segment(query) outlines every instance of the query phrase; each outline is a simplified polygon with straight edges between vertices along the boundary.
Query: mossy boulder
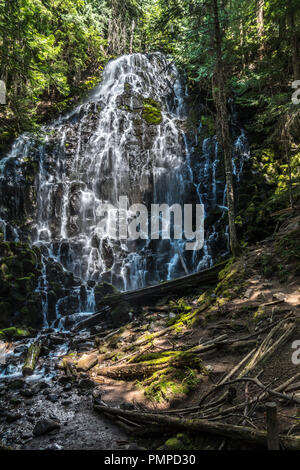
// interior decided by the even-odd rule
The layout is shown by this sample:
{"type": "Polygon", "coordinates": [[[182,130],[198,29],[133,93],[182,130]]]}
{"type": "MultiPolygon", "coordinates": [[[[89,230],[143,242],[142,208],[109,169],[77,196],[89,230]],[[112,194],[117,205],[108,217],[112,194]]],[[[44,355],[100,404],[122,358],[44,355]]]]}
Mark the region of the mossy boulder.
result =
{"type": "Polygon", "coordinates": [[[161,369],[156,372],[150,377],[140,383],[140,387],[144,389],[144,393],[147,398],[153,401],[160,402],[171,402],[175,400],[182,399],[198,386],[201,376],[207,375],[207,372],[198,354],[187,351],[168,351],[170,352],[149,353],[139,357],[137,362],[141,362],[146,365],[157,364],[161,365],[161,369]]]}
{"type": "Polygon", "coordinates": [[[17,340],[29,337],[32,335],[28,329],[23,329],[15,327],[11,327],[0,330],[0,339],[3,340],[17,340]]]}
{"type": "Polygon", "coordinates": [[[172,450],[182,450],[183,448],[183,444],[180,439],[177,438],[179,437],[172,437],[174,438],[169,438],[165,443],[164,447],[167,449],[172,450]]]}
{"type": "Polygon", "coordinates": [[[96,285],[95,290],[95,299],[97,307],[99,307],[105,304],[105,299],[108,297],[116,297],[116,301],[120,295],[120,291],[110,283],[104,282],[105,283],[98,284],[96,285]]]}

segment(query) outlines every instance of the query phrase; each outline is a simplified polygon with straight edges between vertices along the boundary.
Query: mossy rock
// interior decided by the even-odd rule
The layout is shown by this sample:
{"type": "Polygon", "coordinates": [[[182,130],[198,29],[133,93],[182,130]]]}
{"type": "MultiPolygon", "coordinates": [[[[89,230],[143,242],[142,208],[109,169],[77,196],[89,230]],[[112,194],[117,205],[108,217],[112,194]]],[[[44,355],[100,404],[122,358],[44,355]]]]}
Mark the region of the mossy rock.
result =
{"type": "Polygon", "coordinates": [[[183,444],[180,439],[176,438],[178,437],[172,437],[174,438],[170,438],[165,442],[164,446],[166,449],[173,450],[182,450],[183,448],[183,444]]]}
{"type": "Polygon", "coordinates": [[[97,284],[95,288],[95,294],[100,297],[103,298],[110,295],[118,294],[120,293],[117,288],[112,285],[112,284],[105,282],[101,284],[97,284]]]}
{"type": "Polygon", "coordinates": [[[201,117],[201,121],[202,125],[206,128],[208,132],[208,136],[214,136],[216,133],[216,125],[215,121],[213,117],[209,115],[202,115],[201,117]]]}
{"type": "Polygon", "coordinates": [[[106,299],[109,299],[108,302],[109,305],[113,304],[113,305],[118,303],[121,295],[120,291],[115,287],[111,284],[105,282],[101,284],[97,284],[95,288],[95,300],[97,308],[99,308],[104,305],[106,304],[106,299]]]}
{"type": "Polygon", "coordinates": [[[175,367],[169,367],[163,368],[163,365],[161,370],[155,373],[149,378],[144,381],[145,382],[139,385],[144,389],[144,393],[147,398],[158,403],[165,402],[169,403],[175,400],[180,400],[187,396],[190,392],[196,388],[199,383],[200,379],[197,374],[196,371],[188,367],[183,368],[175,367]]]}
{"type": "Polygon", "coordinates": [[[29,330],[15,327],[12,327],[1,330],[0,331],[0,339],[5,340],[16,340],[26,338],[31,336],[31,334],[29,330]]]}
{"type": "Polygon", "coordinates": [[[19,390],[23,388],[25,383],[23,379],[15,379],[11,381],[9,381],[7,387],[11,390],[19,390]]]}
{"type": "Polygon", "coordinates": [[[142,115],[142,118],[149,124],[154,125],[160,125],[163,119],[160,104],[151,98],[146,98],[148,99],[144,99],[142,115]]]}
{"type": "Polygon", "coordinates": [[[34,289],[35,279],[35,275],[32,273],[30,273],[30,275],[25,277],[19,278],[16,279],[16,283],[17,283],[22,294],[27,295],[34,289]]]}

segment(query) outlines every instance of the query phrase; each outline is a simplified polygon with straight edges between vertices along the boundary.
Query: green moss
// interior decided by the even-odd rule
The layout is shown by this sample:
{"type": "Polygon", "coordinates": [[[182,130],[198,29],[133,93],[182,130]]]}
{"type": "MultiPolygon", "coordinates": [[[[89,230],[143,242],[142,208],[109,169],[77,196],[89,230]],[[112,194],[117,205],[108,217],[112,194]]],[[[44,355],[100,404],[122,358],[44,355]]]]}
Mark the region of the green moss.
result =
{"type": "Polygon", "coordinates": [[[16,283],[17,283],[19,287],[21,292],[26,295],[30,293],[34,287],[35,279],[35,275],[32,273],[30,273],[30,275],[25,277],[19,278],[16,279],[16,283]]]}
{"type": "Polygon", "coordinates": [[[10,327],[2,330],[0,330],[0,339],[15,340],[24,338],[32,336],[31,335],[30,330],[13,327],[10,327]]]}
{"type": "Polygon", "coordinates": [[[257,311],[253,314],[253,318],[255,322],[257,322],[264,319],[268,317],[268,314],[266,310],[262,305],[261,307],[259,307],[257,311]]]}
{"type": "Polygon", "coordinates": [[[203,126],[207,129],[209,137],[210,136],[214,136],[216,133],[216,126],[215,121],[213,117],[209,115],[202,115],[201,118],[201,122],[203,126]]]}
{"type": "Polygon", "coordinates": [[[124,84],[124,92],[126,93],[130,93],[132,90],[132,85],[131,87],[130,83],[126,82],[124,84]]]}
{"type": "Polygon", "coordinates": [[[106,298],[112,299],[115,298],[116,303],[119,299],[120,293],[117,288],[116,288],[111,284],[105,282],[101,284],[97,284],[95,288],[95,296],[96,304],[103,305],[103,302],[104,304],[106,298]]]}
{"type": "Polygon", "coordinates": [[[189,368],[179,369],[171,367],[168,367],[158,372],[154,373],[150,378],[146,380],[144,384],[140,384],[144,389],[144,393],[147,398],[157,402],[161,402],[165,401],[170,402],[177,398],[182,398],[195,389],[198,384],[200,379],[198,377],[196,371],[189,368]]]}
{"type": "Polygon", "coordinates": [[[142,115],[142,117],[148,124],[159,125],[162,121],[163,117],[162,119],[161,107],[159,103],[154,100],[150,98],[146,99],[144,99],[142,115]]]}
{"type": "Polygon", "coordinates": [[[196,369],[200,371],[204,371],[204,367],[201,358],[197,354],[187,351],[165,351],[159,352],[145,354],[139,357],[136,362],[141,362],[148,365],[153,364],[171,364],[178,367],[191,367],[196,369]]]}
{"type": "Polygon", "coordinates": [[[235,258],[231,258],[224,268],[219,274],[219,282],[215,290],[215,294],[220,297],[224,297],[228,299],[232,299],[240,296],[243,291],[245,287],[244,281],[245,279],[245,267],[243,262],[241,259],[237,260],[235,258]]]}
{"type": "Polygon", "coordinates": [[[183,443],[176,437],[174,437],[169,439],[165,442],[165,446],[167,449],[174,450],[179,450],[183,449],[183,443]]]}

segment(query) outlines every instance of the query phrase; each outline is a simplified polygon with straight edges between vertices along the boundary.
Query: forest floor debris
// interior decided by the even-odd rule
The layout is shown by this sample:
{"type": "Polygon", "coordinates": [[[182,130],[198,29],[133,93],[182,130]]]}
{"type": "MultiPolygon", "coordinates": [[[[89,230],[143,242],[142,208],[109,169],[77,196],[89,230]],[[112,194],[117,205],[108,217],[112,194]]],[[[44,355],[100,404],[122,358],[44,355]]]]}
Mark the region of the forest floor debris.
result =
{"type": "MultiPolygon", "coordinates": [[[[300,340],[300,277],[298,272],[299,256],[290,257],[285,248],[300,239],[285,228],[284,232],[275,239],[248,248],[239,260],[230,260],[220,274],[218,286],[202,293],[200,287],[187,296],[179,298],[175,295],[157,306],[142,306],[140,314],[125,326],[112,330],[101,323],[79,332],[45,334],[36,368],[32,376],[11,378],[0,382],[0,432],[3,445],[19,448],[87,448],[114,449],[136,447],[154,449],[179,449],[258,448],[267,446],[265,406],[268,401],[276,402],[280,445],[284,448],[300,448],[299,439],[300,371],[298,362],[292,359],[294,353],[293,342],[300,340]],[[35,430],[44,419],[58,424],[48,433],[37,437],[35,430]]],[[[25,362],[28,338],[15,344],[20,353],[12,356],[12,362],[21,365],[25,362]]]]}

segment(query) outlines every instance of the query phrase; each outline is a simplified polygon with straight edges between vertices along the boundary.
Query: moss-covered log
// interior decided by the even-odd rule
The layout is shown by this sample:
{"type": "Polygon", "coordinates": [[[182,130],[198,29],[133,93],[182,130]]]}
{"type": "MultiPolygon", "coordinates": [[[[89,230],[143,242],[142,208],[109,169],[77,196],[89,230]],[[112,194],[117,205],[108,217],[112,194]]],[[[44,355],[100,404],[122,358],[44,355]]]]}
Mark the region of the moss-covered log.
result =
{"type": "Polygon", "coordinates": [[[196,355],[187,351],[169,351],[167,352],[150,353],[140,357],[138,363],[133,363],[122,365],[107,367],[99,367],[97,370],[97,374],[120,380],[130,380],[149,376],[167,366],[172,366],[178,368],[192,367],[204,373],[205,369],[202,363],[201,359],[196,355]]]}
{"type": "Polygon", "coordinates": [[[162,368],[162,364],[151,364],[137,363],[139,364],[122,365],[118,366],[104,367],[99,367],[96,371],[97,375],[104,376],[117,380],[131,380],[141,378],[148,376],[152,374],[156,371],[162,368]]]}
{"type": "Polygon", "coordinates": [[[35,341],[37,342],[32,343],[28,350],[26,359],[23,367],[22,372],[24,376],[30,375],[33,373],[36,366],[37,361],[39,357],[41,349],[41,342],[39,341],[35,341]]]}

